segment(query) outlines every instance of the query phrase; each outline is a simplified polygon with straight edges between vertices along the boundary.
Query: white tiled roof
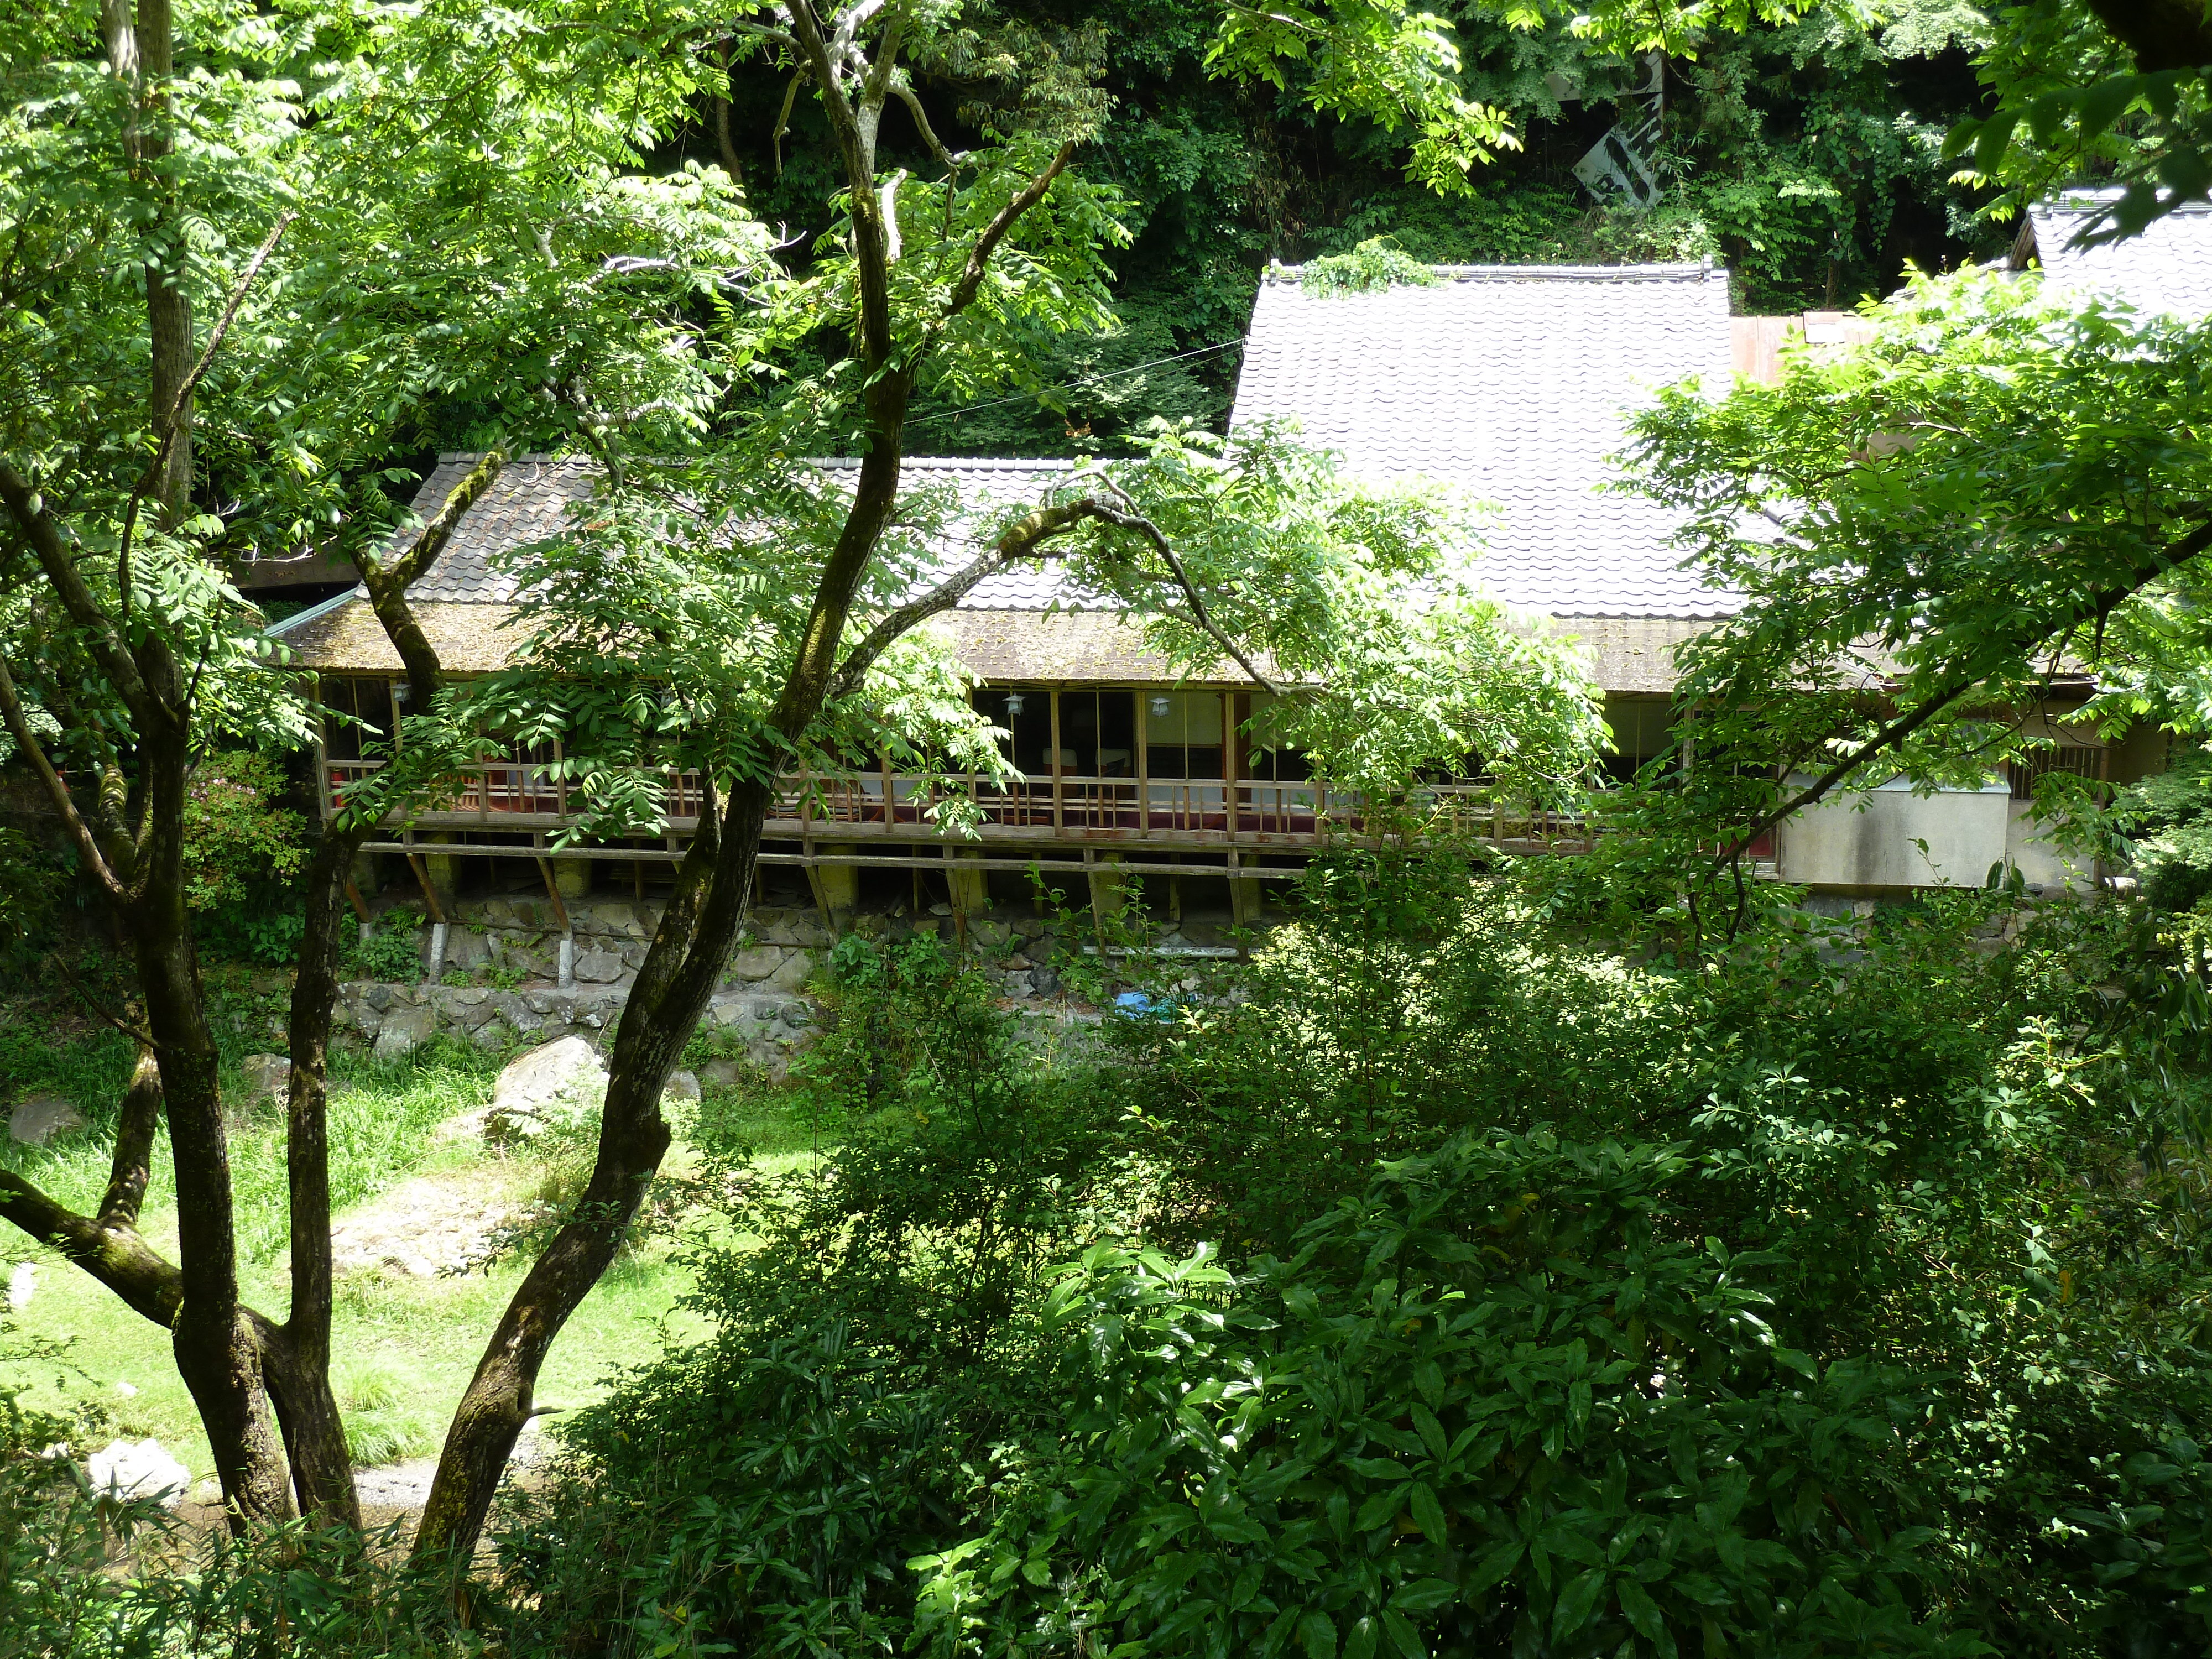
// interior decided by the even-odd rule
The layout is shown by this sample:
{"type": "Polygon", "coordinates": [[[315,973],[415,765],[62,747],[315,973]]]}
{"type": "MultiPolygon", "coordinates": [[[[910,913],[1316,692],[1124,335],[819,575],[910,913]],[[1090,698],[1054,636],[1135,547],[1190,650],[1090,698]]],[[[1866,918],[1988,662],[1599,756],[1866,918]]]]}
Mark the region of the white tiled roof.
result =
{"type": "Polygon", "coordinates": [[[2072,192],[2029,210],[2036,251],[2050,279],[2079,290],[2114,295],[2148,313],[2167,313],[2193,320],[2212,315],[2212,204],[2190,204],[2153,222],[2137,235],[2086,248],[2071,247],[2073,238],[2112,197],[2112,192],[2072,192]]]}
{"type": "Polygon", "coordinates": [[[1732,384],[1727,273],[1704,264],[1610,267],[1442,267],[1438,284],[1333,295],[1304,291],[1296,270],[1271,270],[1258,296],[1232,418],[1234,430],[1276,416],[1295,421],[1306,441],[1336,450],[1353,473],[1376,479],[1422,478],[1458,487],[1498,509],[1472,575],[1510,604],[1559,617],[1708,617],[1730,614],[1738,602],[1680,568],[1671,514],[1641,499],[1596,492],[1624,439],[1624,411],[1692,374],[1716,393],[1732,384]]]}
{"type": "MultiPolygon", "coordinates": [[[[1510,604],[1555,617],[1704,618],[1729,614],[1736,602],[1680,568],[1668,513],[1637,497],[1598,492],[1625,435],[1624,410],[1692,374],[1717,392],[1731,383],[1730,329],[1726,274],[1705,265],[1440,267],[1438,284],[1332,296],[1304,293],[1294,270],[1271,270],[1258,297],[1231,424],[1243,429],[1273,416],[1294,420],[1307,441],[1338,451],[1354,474],[1377,480],[1424,477],[1452,486],[1497,509],[1474,576],[1510,604]]],[[[495,553],[560,531],[592,485],[586,458],[517,457],[466,515],[432,569],[410,591],[423,601],[512,603],[515,583],[493,567],[495,553]]],[[[940,568],[957,568],[977,550],[969,526],[1007,506],[1036,501],[1073,464],[1061,460],[907,458],[903,489],[951,485],[961,509],[938,550],[940,568]]],[[[1048,564],[994,576],[966,599],[962,608],[1031,611],[1087,600],[1048,564]]],[[[418,514],[432,514],[477,458],[447,454],[416,496],[418,514]]],[[[823,460],[833,477],[857,471],[856,460],[823,460]]]]}

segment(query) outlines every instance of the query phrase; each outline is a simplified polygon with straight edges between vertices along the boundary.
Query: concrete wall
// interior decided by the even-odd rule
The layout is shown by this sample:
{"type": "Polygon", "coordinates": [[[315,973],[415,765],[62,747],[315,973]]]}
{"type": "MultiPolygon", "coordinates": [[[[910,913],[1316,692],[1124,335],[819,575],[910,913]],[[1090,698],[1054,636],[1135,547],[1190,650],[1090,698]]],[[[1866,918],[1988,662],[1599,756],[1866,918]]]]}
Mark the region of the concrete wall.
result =
{"type": "Polygon", "coordinates": [[[1778,872],[1784,881],[1816,886],[1859,888],[1982,886],[1992,865],[2003,862],[2010,854],[2012,803],[2002,784],[1976,791],[1944,791],[1922,797],[1899,784],[1821,803],[1797,815],[1782,828],[1778,872]]]}
{"type": "Polygon", "coordinates": [[[2008,801],[2009,812],[2007,831],[2007,862],[2021,871],[2023,879],[2032,886],[2067,886],[2085,893],[2095,886],[2093,860],[2064,852],[2050,842],[2042,828],[2031,819],[2032,802],[2008,801]]]}

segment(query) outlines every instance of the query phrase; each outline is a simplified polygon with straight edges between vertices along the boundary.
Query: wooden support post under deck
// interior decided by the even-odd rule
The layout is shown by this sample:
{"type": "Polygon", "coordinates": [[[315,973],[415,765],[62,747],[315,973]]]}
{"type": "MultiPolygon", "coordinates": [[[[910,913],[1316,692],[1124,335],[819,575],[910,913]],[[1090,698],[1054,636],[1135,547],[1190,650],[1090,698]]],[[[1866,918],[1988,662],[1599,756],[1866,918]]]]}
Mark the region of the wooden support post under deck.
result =
{"type": "Polygon", "coordinates": [[[444,923],[447,920],[422,858],[412,851],[405,855],[423,893],[430,919],[434,923],[444,923]]]}
{"type": "Polygon", "coordinates": [[[1242,874],[1241,854],[1233,848],[1228,854],[1229,877],[1232,905],[1232,924],[1239,929],[1255,927],[1261,920],[1261,895],[1259,879],[1242,874]]]}
{"type": "Polygon", "coordinates": [[[344,891],[360,922],[365,925],[371,921],[371,914],[360,891],[354,878],[349,873],[344,880],[344,891]]]}
{"type": "Polygon", "coordinates": [[[570,921],[549,861],[542,856],[538,856],[535,860],[562,934],[572,932],[570,921]]]}
{"type": "Polygon", "coordinates": [[[1052,778],[1053,826],[1056,835],[1064,828],[1064,811],[1061,757],[1061,732],[1059,690],[1054,690],[1048,692],[1049,710],[1050,771],[1052,778]]]}
{"type": "Polygon", "coordinates": [[[1238,839],[1238,820],[1237,789],[1236,695],[1225,690],[1221,696],[1222,721],[1222,769],[1225,830],[1231,844],[1238,839]]]}
{"type": "Polygon", "coordinates": [[[1134,743],[1135,767],[1138,781],[1138,810],[1137,831],[1139,839],[1150,839],[1150,811],[1148,731],[1150,699],[1153,693],[1141,690],[1133,692],[1135,726],[1134,743]]]}
{"type": "Polygon", "coordinates": [[[825,926],[834,937],[837,932],[836,920],[815,859],[814,844],[809,840],[802,842],[803,867],[811,893],[823,918],[825,926]]]}

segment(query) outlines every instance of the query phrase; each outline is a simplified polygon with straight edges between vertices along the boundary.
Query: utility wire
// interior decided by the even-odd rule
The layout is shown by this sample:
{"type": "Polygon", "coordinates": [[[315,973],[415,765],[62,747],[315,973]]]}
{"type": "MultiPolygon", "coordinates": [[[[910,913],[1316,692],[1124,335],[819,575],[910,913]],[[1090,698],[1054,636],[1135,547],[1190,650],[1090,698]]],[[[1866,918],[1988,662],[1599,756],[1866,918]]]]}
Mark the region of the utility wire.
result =
{"type": "Polygon", "coordinates": [[[1115,370],[1084,376],[1028,394],[1023,394],[921,416],[905,422],[910,427],[925,425],[1013,404],[1031,402],[1050,392],[1066,390],[1100,380],[1127,375],[1162,365],[1212,355],[1239,347],[1244,343],[1239,338],[1115,370]]]}

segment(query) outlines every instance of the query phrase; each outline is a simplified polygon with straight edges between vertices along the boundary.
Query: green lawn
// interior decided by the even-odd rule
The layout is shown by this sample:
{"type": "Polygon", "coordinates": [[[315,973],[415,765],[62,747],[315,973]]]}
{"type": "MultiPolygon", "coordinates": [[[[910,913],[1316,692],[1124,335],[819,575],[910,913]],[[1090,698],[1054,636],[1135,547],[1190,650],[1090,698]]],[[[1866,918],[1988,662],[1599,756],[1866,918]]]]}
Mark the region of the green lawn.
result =
{"type": "MultiPolygon", "coordinates": [[[[374,1264],[340,1273],[336,1311],[334,1370],[358,1458],[370,1463],[433,1453],[489,1334],[527,1265],[513,1255],[484,1271],[428,1279],[374,1264]]],[[[422,1060],[391,1068],[346,1062],[333,1075],[331,1137],[337,1218],[398,1218],[389,1194],[409,1180],[462,1204],[526,1200],[557,1188],[562,1152],[526,1147],[507,1153],[438,1126],[487,1102],[501,1060],[440,1044],[422,1060]]],[[[131,1313],[81,1271],[19,1233],[0,1233],[0,1281],[15,1262],[37,1263],[37,1289],[15,1322],[22,1334],[66,1343],[65,1363],[0,1364],[0,1385],[25,1385],[26,1404],[57,1406],[67,1396],[97,1400],[113,1417],[113,1434],[156,1437],[199,1477],[210,1473],[210,1455],[162,1331],[131,1313]]],[[[72,1206],[91,1208],[106,1183],[109,1123],[128,1073],[128,1046],[109,1031],[57,1043],[21,1022],[0,1028],[0,1076],[16,1086],[9,1093],[61,1092],[77,1103],[92,1125],[52,1149],[26,1149],[0,1138],[0,1159],[72,1206]]],[[[579,1310],[551,1350],[538,1387],[539,1404],[570,1407],[598,1396],[610,1371],[657,1354],[667,1331],[688,1333],[693,1317],[676,1307],[690,1282],[665,1239],[621,1261],[579,1310]]],[[[272,1105],[232,1141],[243,1273],[253,1305],[280,1319],[288,1306],[283,1124],[272,1105]]],[[[769,1168],[804,1162],[812,1137],[770,1103],[752,1105],[744,1133],[769,1168]]],[[[173,1252],[175,1215],[165,1137],[157,1147],[143,1229],[158,1248],[173,1252]]],[[[242,1022],[234,1066],[255,1027],[242,1022]]],[[[671,1164],[681,1168],[688,1152],[680,1142],[671,1164]]]]}

